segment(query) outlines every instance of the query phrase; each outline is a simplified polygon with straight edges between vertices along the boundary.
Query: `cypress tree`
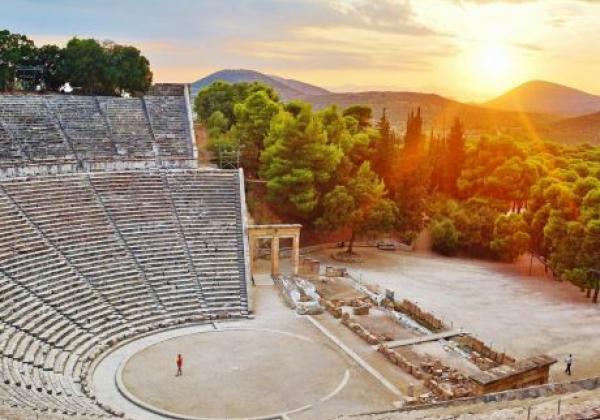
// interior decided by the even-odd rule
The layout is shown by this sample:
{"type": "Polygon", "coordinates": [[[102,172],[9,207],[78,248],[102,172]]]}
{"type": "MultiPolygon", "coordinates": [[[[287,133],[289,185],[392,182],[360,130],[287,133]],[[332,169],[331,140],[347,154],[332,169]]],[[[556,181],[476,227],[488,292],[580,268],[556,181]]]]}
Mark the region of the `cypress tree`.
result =
{"type": "Polygon", "coordinates": [[[382,178],[388,187],[392,184],[393,169],[397,154],[395,134],[387,116],[386,110],[384,107],[382,115],[377,124],[377,128],[379,132],[379,138],[376,144],[376,148],[373,158],[373,166],[378,175],[382,178]]]}
{"type": "Polygon", "coordinates": [[[416,112],[412,111],[409,114],[407,118],[407,124],[405,137],[404,142],[404,150],[406,154],[411,155],[422,151],[422,125],[423,123],[420,110],[420,106],[416,112]]]}
{"type": "Polygon", "coordinates": [[[458,118],[455,118],[446,142],[447,144],[447,152],[444,160],[446,168],[444,176],[444,191],[450,195],[457,196],[458,192],[457,182],[463,169],[465,158],[465,135],[464,128],[461,122],[458,118]]]}

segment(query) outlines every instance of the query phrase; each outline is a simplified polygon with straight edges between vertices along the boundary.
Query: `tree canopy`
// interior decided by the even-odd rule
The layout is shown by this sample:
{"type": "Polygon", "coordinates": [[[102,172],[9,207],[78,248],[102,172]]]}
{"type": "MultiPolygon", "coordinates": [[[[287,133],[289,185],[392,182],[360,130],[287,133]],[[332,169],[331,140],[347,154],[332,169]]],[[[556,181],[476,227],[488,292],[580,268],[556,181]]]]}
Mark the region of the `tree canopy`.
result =
{"type": "Polygon", "coordinates": [[[501,133],[483,133],[477,136],[470,135],[460,119],[456,119],[448,133],[431,131],[426,137],[424,116],[419,109],[409,112],[403,136],[398,127],[391,127],[386,110],[373,122],[372,109],[361,104],[341,110],[333,105],[316,111],[308,104],[301,101],[282,103],[272,89],[258,83],[232,84],[217,82],[199,92],[195,105],[198,116],[209,132],[209,144],[239,146],[243,150],[241,164],[247,172],[265,182],[265,205],[282,220],[302,222],[311,231],[338,233],[348,238],[350,253],[355,239],[388,232],[406,241],[412,241],[429,220],[434,250],[445,255],[460,254],[511,261],[527,251],[545,261],[558,278],[571,281],[589,293],[598,291],[600,279],[594,273],[600,260],[600,149],[591,147],[568,148],[540,141],[534,142],[501,133]]]}
{"type": "Polygon", "coordinates": [[[336,185],[323,199],[324,214],[316,221],[318,226],[328,230],[347,228],[351,231],[347,252],[352,255],[354,241],[357,235],[364,235],[369,233],[384,232],[390,231],[393,227],[397,211],[396,206],[392,200],[385,198],[387,194],[384,183],[371,168],[369,161],[364,161],[351,179],[344,185],[336,185]]]}
{"type": "Polygon", "coordinates": [[[268,195],[270,199],[284,205],[288,204],[291,211],[304,216],[309,215],[317,205],[324,186],[329,182],[341,160],[342,152],[338,146],[329,142],[327,134],[319,117],[314,113],[309,105],[305,103],[294,102],[279,111],[273,118],[268,135],[265,139],[265,148],[261,156],[261,175],[267,182],[268,195]]]}
{"type": "Polygon", "coordinates": [[[33,41],[28,38],[24,35],[11,33],[7,30],[0,30],[0,89],[7,90],[13,88],[16,75],[16,70],[19,65],[35,65],[36,51],[33,41]]]}
{"type": "Polygon", "coordinates": [[[11,90],[20,88],[17,71],[20,67],[27,66],[37,69],[41,72],[39,83],[44,84],[46,89],[55,90],[67,81],[80,92],[87,94],[95,94],[116,95],[125,92],[131,93],[144,92],[151,86],[152,78],[149,62],[137,48],[108,42],[101,43],[93,39],[72,38],[63,49],[55,45],[45,45],[38,48],[31,40],[24,35],[11,33],[4,29],[0,34],[0,90],[11,90]]]}

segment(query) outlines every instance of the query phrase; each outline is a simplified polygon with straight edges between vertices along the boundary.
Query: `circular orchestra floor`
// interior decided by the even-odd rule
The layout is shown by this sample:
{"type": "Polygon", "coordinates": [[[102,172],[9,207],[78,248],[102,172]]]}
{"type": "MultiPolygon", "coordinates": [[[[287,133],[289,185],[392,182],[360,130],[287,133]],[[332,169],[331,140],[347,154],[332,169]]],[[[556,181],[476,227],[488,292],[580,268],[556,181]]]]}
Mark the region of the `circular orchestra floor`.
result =
{"type": "Polygon", "coordinates": [[[348,380],[349,372],[345,361],[338,352],[303,335],[276,330],[239,328],[207,331],[171,338],[151,345],[135,353],[122,363],[117,375],[117,383],[122,393],[133,402],[155,413],[177,418],[199,419],[212,418],[264,418],[301,411],[309,408],[314,404],[332,397],[343,388],[348,380]],[[176,354],[183,354],[183,376],[176,376],[176,354]]]}

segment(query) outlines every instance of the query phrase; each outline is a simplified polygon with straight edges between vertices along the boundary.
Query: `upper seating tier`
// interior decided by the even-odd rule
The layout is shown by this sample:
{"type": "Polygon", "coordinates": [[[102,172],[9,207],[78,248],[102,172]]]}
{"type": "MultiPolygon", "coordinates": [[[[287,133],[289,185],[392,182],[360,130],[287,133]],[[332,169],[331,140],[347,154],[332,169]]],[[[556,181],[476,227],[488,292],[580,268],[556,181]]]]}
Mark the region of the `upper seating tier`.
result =
{"type": "Polygon", "coordinates": [[[149,95],[141,98],[104,97],[50,94],[46,95],[0,95],[0,178],[17,175],[28,175],[37,171],[19,171],[17,168],[48,165],[56,165],[52,170],[38,170],[39,174],[54,172],[72,172],[102,169],[101,162],[120,162],[123,168],[123,162],[145,162],[145,167],[195,167],[194,142],[188,91],[185,85],[158,85],[149,91],[149,95]]]}

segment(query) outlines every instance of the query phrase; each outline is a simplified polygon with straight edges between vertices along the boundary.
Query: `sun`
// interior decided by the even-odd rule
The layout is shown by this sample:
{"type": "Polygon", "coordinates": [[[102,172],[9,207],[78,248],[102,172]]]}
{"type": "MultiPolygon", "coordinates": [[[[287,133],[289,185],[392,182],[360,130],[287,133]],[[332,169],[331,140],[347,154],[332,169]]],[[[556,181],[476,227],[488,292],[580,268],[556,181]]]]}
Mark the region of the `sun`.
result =
{"type": "Polygon", "coordinates": [[[493,79],[503,79],[510,76],[512,72],[513,63],[509,52],[507,48],[501,45],[488,45],[480,51],[478,59],[478,66],[483,76],[493,79]]]}
{"type": "Polygon", "coordinates": [[[472,44],[465,47],[463,54],[457,62],[460,70],[468,82],[467,88],[481,97],[486,97],[507,89],[513,87],[519,80],[523,79],[525,69],[522,57],[511,45],[501,41],[488,41],[482,40],[474,45],[472,44]]]}

